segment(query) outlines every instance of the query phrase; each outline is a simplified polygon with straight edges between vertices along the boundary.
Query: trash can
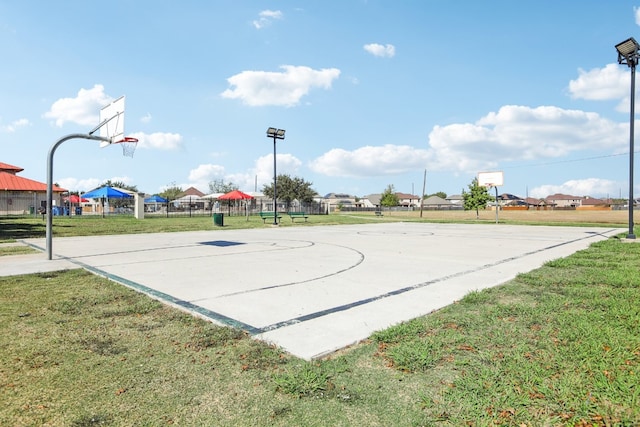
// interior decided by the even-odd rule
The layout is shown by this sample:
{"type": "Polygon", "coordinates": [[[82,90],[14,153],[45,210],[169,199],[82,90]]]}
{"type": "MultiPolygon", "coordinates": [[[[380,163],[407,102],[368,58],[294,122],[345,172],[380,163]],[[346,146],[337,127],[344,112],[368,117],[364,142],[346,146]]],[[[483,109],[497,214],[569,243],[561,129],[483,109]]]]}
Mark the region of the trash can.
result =
{"type": "Polygon", "coordinates": [[[34,215],[35,213],[35,208],[34,206],[30,206],[29,209],[29,213],[30,215],[34,215]]]}
{"type": "Polygon", "coordinates": [[[75,215],[82,215],[82,207],[76,207],[75,210],[75,215]]]}
{"type": "Polygon", "coordinates": [[[224,217],[223,213],[214,213],[213,216],[213,220],[215,225],[220,226],[224,226],[224,221],[223,217],[224,217]]]}

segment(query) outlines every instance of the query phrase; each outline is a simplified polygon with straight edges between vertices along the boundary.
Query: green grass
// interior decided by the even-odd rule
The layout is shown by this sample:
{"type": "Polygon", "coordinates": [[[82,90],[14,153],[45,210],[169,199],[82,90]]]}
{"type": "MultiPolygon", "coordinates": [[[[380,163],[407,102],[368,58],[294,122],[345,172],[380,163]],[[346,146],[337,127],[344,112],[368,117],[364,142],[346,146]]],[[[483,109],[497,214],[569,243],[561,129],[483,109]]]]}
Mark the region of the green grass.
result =
{"type": "MultiPolygon", "coordinates": [[[[243,216],[224,216],[224,226],[220,227],[213,224],[213,220],[211,216],[147,217],[142,220],[123,215],[106,217],[85,215],[86,216],[54,217],[52,222],[53,236],[62,237],[96,235],[151,233],[167,232],[240,229],[273,227],[268,221],[265,225],[258,215],[247,218],[243,216]]],[[[17,239],[34,238],[44,238],[46,231],[46,222],[40,217],[0,217],[0,243],[13,241],[17,239]]],[[[285,214],[280,223],[280,227],[300,227],[322,225],[354,224],[372,222],[376,221],[372,214],[368,216],[336,215],[310,215],[307,222],[298,220],[294,224],[285,214]]]]}
{"type": "Polygon", "coordinates": [[[168,307],[145,296],[81,270],[0,278],[0,426],[127,426],[132,425],[251,426],[640,426],[640,244],[626,243],[616,238],[597,243],[571,256],[551,262],[504,285],[468,295],[460,301],[434,313],[374,334],[369,341],[319,361],[305,362],[233,329],[217,326],[168,307]]]}

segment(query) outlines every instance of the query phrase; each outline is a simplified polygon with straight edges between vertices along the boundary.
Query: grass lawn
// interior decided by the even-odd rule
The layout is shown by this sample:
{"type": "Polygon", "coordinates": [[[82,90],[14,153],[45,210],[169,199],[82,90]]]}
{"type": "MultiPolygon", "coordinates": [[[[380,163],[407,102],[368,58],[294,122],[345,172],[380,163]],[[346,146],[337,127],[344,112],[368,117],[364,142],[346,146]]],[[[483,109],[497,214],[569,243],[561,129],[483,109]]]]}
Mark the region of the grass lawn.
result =
{"type": "MultiPolygon", "coordinates": [[[[132,425],[255,426],[640,426],[640,245],[610,238],[564,259],[555,260],[502,286],[469,294],[460,301],[434,313],[374,334],[368,341],[320,361],[304,362],[247,336],[244,332],[214,325],[165,306],[131,290],[80,270],[0,278],[0,426],[128,426],[132,425]]],[[[0,239],[11,240],[13,235],[0,230],[0,239]]],[[[0,219],[3,231],[7,221],[0,219]]]]}

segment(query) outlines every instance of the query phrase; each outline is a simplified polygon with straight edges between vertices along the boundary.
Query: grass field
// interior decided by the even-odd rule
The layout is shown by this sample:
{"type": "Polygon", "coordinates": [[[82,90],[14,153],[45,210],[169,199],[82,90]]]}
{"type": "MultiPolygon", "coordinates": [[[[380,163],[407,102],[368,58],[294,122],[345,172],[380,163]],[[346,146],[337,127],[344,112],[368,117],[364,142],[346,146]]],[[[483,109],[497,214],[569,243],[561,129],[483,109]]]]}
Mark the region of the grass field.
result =
{"type": "MultiPolygon", "coordinates": [[[[81,270],[0,278],[0,426],[129,426],[133,425],[252,426],[640,426],[640,245],[613,238],[596,244],[565,259],[556,260],[499,287],[469,294],[458,302],[439,311],[374,334],[368,341],[320,361],[305,362],[254,340],[241,331],[216,326],[163,305],[133,291],[81,270]]],[[[611,224],[624,228],[627,215],[610,212],[598,219],[591,213],[561,220],[554,212],[509,218],[503,220],[516,223],[611,224]]],[[[415,215],[387,213],[381,218],[359,214],[311,217],[309,227],[325,221],[336,224],[366,221],[421,220],[415,215]]],[[[86,219],[81,225],[72,218],[55,222],[62,236],[102,227],[101,232],[127,224],[86,219]]],[[[0,218],[0,239],[7,241],[38,231],[37,224],[0,218]]],[[[428,218],[432,221],[475,221],[475,212],[449,212],[460,217],[428,218]]],[[[173,224],[176,232],[195,226],[194,217],[173,224]]],[[[479,222],[489,224],[495,220],[495,212],[483,212],[479,222]]],[[[169,226],[145,220],[143,227],[169,226]]],[[[210,217],[200,225],[212,228],[210,217]]],[[[230,219],[228,228],[242,226],[230,219]]]]}

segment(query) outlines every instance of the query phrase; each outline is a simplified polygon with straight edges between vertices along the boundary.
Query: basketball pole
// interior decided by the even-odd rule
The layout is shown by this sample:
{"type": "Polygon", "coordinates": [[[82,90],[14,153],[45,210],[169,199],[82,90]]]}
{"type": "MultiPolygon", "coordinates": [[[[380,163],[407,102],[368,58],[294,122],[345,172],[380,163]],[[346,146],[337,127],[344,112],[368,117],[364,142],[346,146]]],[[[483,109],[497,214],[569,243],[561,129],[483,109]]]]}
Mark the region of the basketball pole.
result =
{"type": "Polygon", "coordinates": [[[110,138],[88,134],[70,134],[60,139],[52,145],[49,151],[47,159],[47,180],[46,209],[47,213],[46,230],[46,251],[48,260],[52,260],[52,219],[53,213],[52,209],[53,193],[52,187],[53,185],[53,159],[56,149],[64,142],[71,139],[84,139],[111,142],[110,138]]]}

